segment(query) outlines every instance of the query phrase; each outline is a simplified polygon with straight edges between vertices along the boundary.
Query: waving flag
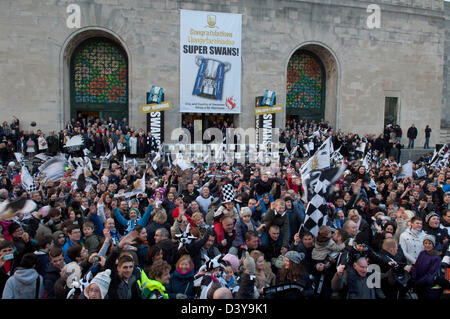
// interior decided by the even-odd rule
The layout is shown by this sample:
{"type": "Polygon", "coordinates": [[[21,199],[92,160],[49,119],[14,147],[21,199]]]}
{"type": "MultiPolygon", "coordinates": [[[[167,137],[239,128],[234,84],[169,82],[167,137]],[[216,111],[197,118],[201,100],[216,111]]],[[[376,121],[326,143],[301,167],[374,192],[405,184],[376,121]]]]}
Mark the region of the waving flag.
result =
{"type": "Polygon", "coordinates": [[[401,169],[398,175],[397,174],[397,179],[408,178],[406,177],[411,177],[413,173],[412,161],[408,161],[406,164],[402,165],[401,169]]]}
{"type": "Polygon", "coordinates": [[[300,170],[303,179],[303,174],[307,174],[309,172],[313,170],[321,169],[332,166],[330,164],[332,149],[331,137],[329,137],[317,150],[313,156],[306,162],[302,166],[300,170]]]}
{"type": "Polygon", "coordinates": [[[51,181],[55,182],[61,178],[64,178],[65,174],[65,170],[67,159],[63,156],[58,155],[58,156],[53,157],[48,160],[42,164],[39,168],[40,173],[45,175],[47,179],[51,180],[51,181]]]}
{"type": "Polygon", "coordinates": [[[26,166],[23,165],[21,171],[21,182],[23,189],[29,192],[35,191],[37,189],[35,185],[34,181],[26,166]]]}
{"type": "Polygon", "coordinates": [[[28,214],[32,212],[36,209],[37,205],[34,201],[27,199],[23,197],[19,197],[19,198],[13,201],[6,200],[0,203],[0,220],[10,220],[19,213],[28,214]]]}

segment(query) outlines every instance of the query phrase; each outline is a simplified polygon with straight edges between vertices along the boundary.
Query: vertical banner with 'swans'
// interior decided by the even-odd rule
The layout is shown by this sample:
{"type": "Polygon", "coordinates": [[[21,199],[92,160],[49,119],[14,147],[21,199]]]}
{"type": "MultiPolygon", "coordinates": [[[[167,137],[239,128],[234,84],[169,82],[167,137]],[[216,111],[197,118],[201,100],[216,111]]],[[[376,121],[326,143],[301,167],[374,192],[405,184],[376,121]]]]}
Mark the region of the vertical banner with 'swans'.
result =
{"type": "Polygon", "coordinates": [[[240,113],[241,107],[241,44],[242,14],[235,14],[185,10],[181,10],[180,17],[180,111],[192,113],[228,113],[233,114],[240,113]]]}

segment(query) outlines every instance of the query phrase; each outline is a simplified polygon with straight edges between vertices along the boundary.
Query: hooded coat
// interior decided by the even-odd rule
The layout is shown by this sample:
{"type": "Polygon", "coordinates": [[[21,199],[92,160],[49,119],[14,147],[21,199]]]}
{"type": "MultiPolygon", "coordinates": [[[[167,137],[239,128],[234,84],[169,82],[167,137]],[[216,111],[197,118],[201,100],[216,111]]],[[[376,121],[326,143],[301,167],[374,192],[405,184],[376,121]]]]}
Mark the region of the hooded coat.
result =
{"type": "Polygon", "coordinates": [[[432,289],[434,285],[434,277],[438,272],[440,267],[441,259],[438,252],[434,250],[430,252],[422,251],[417,258],[415,266],[412,274],[412,278],[416,286],[416,288],[420,296],[419,297],[423,297],[426,299],[438,299],[440,294],[440,290],[432,289]]]}
{"type": "Polygon", "coordinates": [[[44,278],[44,292],[45,290],[44,298],[49,299],[54,299],[55,297],[54,287],[56,282],[60,277],[61,270],[55,267],[51,264],[49,264],[46,271],[44,278]]]}
{"type": "Polygon", "coordinates": [[[399,244],[401,246],[405,256],[407,258],[408,264],[414,264],[418,256],[423,249],[423,238],[426,234],[422,231],[417,234],[410,227],[401,234],[399,244]]]}
{"type": "Polygon", "coordinates": [[[38,296],[38,300],[42,298],[44,290],[43,279],[38,273],[35,269],[31,268],[28,269],[20,267],[14,272],[14,275],[10,277],[6,283],[3,293],[2,299],[36,299],[36,295],[38,296]],[[36,284],[39,279],[39,291],[37,292],[37,288],[36,284]]]}

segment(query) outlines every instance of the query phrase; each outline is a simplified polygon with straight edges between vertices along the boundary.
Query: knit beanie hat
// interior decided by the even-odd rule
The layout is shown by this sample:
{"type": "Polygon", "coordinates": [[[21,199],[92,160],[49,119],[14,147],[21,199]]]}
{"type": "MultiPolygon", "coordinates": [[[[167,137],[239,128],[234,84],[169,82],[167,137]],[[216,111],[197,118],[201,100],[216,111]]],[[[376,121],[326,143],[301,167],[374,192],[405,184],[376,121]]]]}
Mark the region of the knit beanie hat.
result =
{"type": "Polygon", "coordinates": [[[250,215],[248,216],[252,216],[252,213],[250,208],[248,207],[242,207],[240,212],[240,216],[242,217],[250,215]]]}
{"type": "Polygon", "coordinates": [[[88,297],[87,292],[90,285],[95,284],[100,288],[102,299],[105,299],[106,296],[108,291],[111,280],[111,271],[112,270],[108,269],[106,270],[98,273],[91,281],[84,291],[85,296],[88,297]]]}
{"type": "Polygon", "coordinates": [[[439,215],[433,212],[429,213],[427,216],[426,214],[425,220],[426,224],[428,224],[431,218],[435,216],[437,216],[439,219],[439,215]]]}
{"type": "Polygon", "coordinates": [[[224,256],[223,260],[228,261],[230,263],[234,273],[235,272],[238,270],[240,263],[238,257],[232,254],[229,253],[224,256]]]}
{"type": "Polygon", "coordinates": [[[134,208],[133,208],[129,210],[129,213],[133,211],[137,214],[138,218],[140,217],[140,213],[138,209],[134,208]]]}
{"type": "Polygon", "coordinates": [[[55,231],[52,235],[52,236],[54,240],[54,242],[57,242],[60,235],[63,234],[64,236],[64,232],[60,230],[55,231]]]}
{"type": "Polygon", "coordinates": [[[250,256],[248,252],[246,252],[245,255],[245,257],[243,261],[243,265],[245,272],[249,274],[250,275],[254,275],[255,273],[255,268],[256,268],[254,259],[250,256]]]}
{"type": "Polygon", "coordinates": [[[432,242],[434,247],[436,246],[436,243],[435,236],[427,234],[427,235],[424,236],[423,241],[424,242],[426,240],[428,240],[432,242]]]}
{"type": "Polygon", "coordinates": [[[296,251],[293,250],[286,252],[285,257],[287,258],[291,261],[297,264],[300,264],[303,259],[305,258],[305,254],[304,253],[300,253],[296,251]]]}

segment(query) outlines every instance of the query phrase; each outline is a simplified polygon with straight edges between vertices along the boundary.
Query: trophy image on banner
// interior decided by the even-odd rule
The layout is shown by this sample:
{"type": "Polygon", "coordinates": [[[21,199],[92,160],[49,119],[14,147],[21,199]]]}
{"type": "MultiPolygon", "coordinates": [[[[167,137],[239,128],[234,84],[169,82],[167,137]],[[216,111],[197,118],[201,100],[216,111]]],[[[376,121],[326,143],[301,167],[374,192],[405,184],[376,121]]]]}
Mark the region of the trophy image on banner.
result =
{"type": "Polygon", "coordinates": [[[222,99],[225,72],[229,71],[231,68],[231,64],[227,62],[222,62],[217,60],[211,59],[207,59],[200,56],[195,57],[195,61],[199,68],[193,91],[193,95],[195,95],[218,100],[222,99]]]}
{"type": "Polygon", "coordinates": [[[150,103],[154,103],[161,104],[161,100],[162,101],[164,96],[164,92],[163,88],[155,86],[152,86],[150,93],[148,97],[147,103],[152,104],[150,103]]]}
{"type": "Polygon", "coordinates": [[[261,105],[264,106],[268,106],[273,107],[274,104],[276,100],[276,95],[274,91],[266,90],[263,98],[262,101],[261,105]]]}

